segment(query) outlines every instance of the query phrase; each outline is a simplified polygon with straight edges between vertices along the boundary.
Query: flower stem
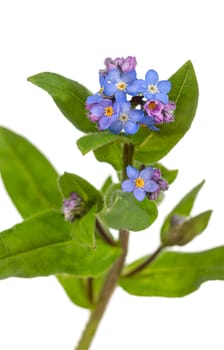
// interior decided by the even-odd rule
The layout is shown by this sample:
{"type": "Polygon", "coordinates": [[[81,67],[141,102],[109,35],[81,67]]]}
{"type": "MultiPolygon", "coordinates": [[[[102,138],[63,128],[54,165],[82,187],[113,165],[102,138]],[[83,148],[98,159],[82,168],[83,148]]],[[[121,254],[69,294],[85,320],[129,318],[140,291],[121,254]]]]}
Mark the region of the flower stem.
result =
{"type": "Polygon", "coordinates": [[[155,252],[148,257],[148,258],[135,268],[129,272],[123,275],[123,277],[131,277],[135,275],[136,274],[141,271],[156,259],[156,258],[164,248],[165,247],[164,245],[160,245],[155,251],[155,252]]]}
{"type": "Polygon", "coordinates": [[[108,234],[105,230],[103,226],[98,218],[96,218],[96,229],[97,231],[105,242],[113,246],[116,246],[117,244],[115,240],[114,241],[113,237],[108,234]]]}
{"type": "Polygon", "coordinates": [[[92,312],[89,320],[84,331],[76,348],[76,350],[88,350],[102,318],[104,314],[106,308],[115,289],[124,264],[128,249],[128,244],[129,232],[126,230],[120,230],[119,235],[120,240],[120,244],[122,251],[122,253],[118,259],[114,264],[109,272],[107,276],[103,287],[97,303],[95,308],[92,312]]]}

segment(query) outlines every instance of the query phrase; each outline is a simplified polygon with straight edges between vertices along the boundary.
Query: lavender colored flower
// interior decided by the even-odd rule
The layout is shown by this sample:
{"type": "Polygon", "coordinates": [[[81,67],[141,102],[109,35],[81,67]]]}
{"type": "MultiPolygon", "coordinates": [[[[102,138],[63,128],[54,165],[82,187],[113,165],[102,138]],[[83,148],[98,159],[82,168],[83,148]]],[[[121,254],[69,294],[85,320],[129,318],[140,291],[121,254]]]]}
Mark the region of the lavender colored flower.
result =
{"type": "Polygon", "coordinates": [[[131,85],[136,79],[136,74],[135,70],[123,72],[123,73],[118,69],[113,69],[108,72],[108,73],[105,78],[104,87],[104,94],[111,97],[114,96],[117,102],[122,102],[126,100],[126,94],[130,93],[129,92],[129,89],[131,85]]]}
{"type": "Polygon", "coordinates": [[[79,196],[74,192],[71,192],[69,198],[63,200],[62,214],[63,212],[66,221],[70,221],[70,222],[74,221],[76,217],[80,217],[83,211],[83,205],[81,197],[79,196]]]}
{"type": "Polygon", "coordinates": [[[138,201],[143,201],[146,196],[147,193],[152,193],[156,191],[159,187],[159,185],[152,179],[153,175],[153,169],[152,167],[148,167],[140,171],[139,171],[134,167],[129,165],[126,169],[128,178],[130,178],[122,182],[122,190],[125,192],[133,192],[133,193],[135,197],[138,201]]]}
{"type": "Polygon", "coordinates": [[[138,131],[140,124],[141,121],[144,116],[144,115],[143,111],[135,109],[132,109],[131,103],[126,101],[119,104],[119,108],[118,115],[116,121],[111,124],[109,128],[109,130],[113,133],[117,134],[121,132],[123,132],[127,134],[134,134],[138,131]]]}
{"type": "Polygon", "coordinates": [[[126,57],[128,58],[117,58],[113,60],[112,58],[106,58],[104,62],[106,67],[106,70],[104,71],[108,72],[112,69],[117,69],[121,71],[122,73],[125,72],[129,72],[133,70],[135,70],[135,68],[137,64],[136,58],[131,56],[126,57]]]}
{"type": "Polygon", "coordinates": [[[161,177],[162,176],[161,173],[160,169],[157,168],[153,168],[153,171],[152,180],[154,180],[158,186],[157,190],[152,192],[147,193],[147,197],[151,200],[157,200],[159,196],[161,191],[166,191],[168,188],[168,182],[161,177]]]}
{"type": "Polygon", "coordinates": [[[166,104],[162,103],[161,101],[155,100],[148,100],[143,107],[146,112],[149,116],[153,118],[155,124],[160,124],[173,122],[174,120],[174,111],[176,107],[175,103],[174,102],[170,102],[166,104]]]}
{"type": "Polygon", "coordinates": [[[88,116],[88,117],[91,121],[96,122],[98,123],[98,127],[101,131],[102,130],[108,129],[111,124],[116,121],[118,114],[118,106],[115,102],[114,104],[110,99],[103,99],[98,103],[93,104],[89,111],[88,116]]]}

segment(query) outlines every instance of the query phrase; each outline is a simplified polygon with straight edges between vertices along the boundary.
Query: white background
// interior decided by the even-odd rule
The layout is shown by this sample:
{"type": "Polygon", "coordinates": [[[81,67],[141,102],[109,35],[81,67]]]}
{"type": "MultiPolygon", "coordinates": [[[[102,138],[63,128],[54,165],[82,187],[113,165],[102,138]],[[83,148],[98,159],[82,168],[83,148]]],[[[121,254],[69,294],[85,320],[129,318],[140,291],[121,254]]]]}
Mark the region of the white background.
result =
{"type": "MultiPolygon", "coordinates": [[[[222,197],[223,193],[222,152],[224,144],[223,133],[223,36],[224,32],[222,2],[217,0],[209,1],[130,1],[68,1],[48,0],[30,1],[2,0],[0,7],[0,123],[29,138],[38,148],[44,152],[60,173],[68,171],[83,175],[96,186],[100,186],[108,173],[115,174],[110,166],[102,163],[96,164],[93,155],[81,156],[75,143],[80,134],[63,116],[46,93],[26,81],[28,76],[44,71],[52,71],[79,81],[95,92],[98,88],[98,69],[103,67],[104,57],[137,56],[137,75],[142,78],[149,68],[156,69],[165,80],[190,58],[195,67],[200,89],[200,100],[196,118],[190,131],[179,144],[162,162],[169,168],[179,168],[179,176],[167,193],[166,200],[160,208],[160,217],[150,230],[140,233],[133,233],[128,262],[155,249],[158,244],[158,233],[163,217],[183,195],[205,177],[206,182],[194,208],[194,213],[209,209],[215,209],[208,229],[203,234],[181,250],[196,251],[224,244],[222,197]]],[[[139,298],[130,296],[118,288],[115,293],[90,350],[128,349],[132,350],[165,349],[179,350],[212,348],[218,350],[224,348],[223,332],[224,282],[206,282],[197,292],[180,299],[152,298],[139,298]]],[[[88,312],[73,305],[68,299],[54,277],[28,280],[11,278],[0,282],[0,350],[72,350],[88,317],[88,312]]],[[[4,230],[21,220],[0,183],[0,229],[4,230]]]]}

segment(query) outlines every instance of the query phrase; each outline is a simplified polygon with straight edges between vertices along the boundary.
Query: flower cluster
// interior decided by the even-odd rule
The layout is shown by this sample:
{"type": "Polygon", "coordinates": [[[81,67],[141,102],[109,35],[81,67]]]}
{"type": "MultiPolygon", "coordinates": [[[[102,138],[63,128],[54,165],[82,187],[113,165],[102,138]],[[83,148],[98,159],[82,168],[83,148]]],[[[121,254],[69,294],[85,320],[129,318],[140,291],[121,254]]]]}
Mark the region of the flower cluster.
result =
{"type": "Polygon", "coordinates": [[[76,218],[80,217],[83,213],[83,203],[81,197],[79,196],[74,192],[71,192],[69,198],[63,200],[63,203],[62,212],[64,215],[66,221],[68,221],[73,222],[76,218]]]}
{"type": "Polygon", "coordinates": [[[120,133],[131,134],[135,134],[142,125],[152,130],[159,130],[155,124],[162,124],[174,121],[174,112],[176,107],[174,102],[169,101],[168,94],[171,89],[171,82],[167,80],[160,80],[157,72],[151,69],[146,72],[145,80],[137,78],[136,67],[137,62],[135,57],[128,56],[127,58],[105,59],[105,69],[99,71],[100,90],[94,95],[88,97],[86,101],[86,108],[88,112],[88,118],[97,124],[99,130],[105,130],[109,129],[109,131],[116,134],[120,133]]]}
{"type": "Polygon", "coordinates": [[[147,196],[151,200],[156,200],[158,197],[161,191],[164,191],[168,189],[168,185],[167,181],[161,178],[161,174],[160,169],[154,168],[149,166],[140,171],[138,171],[135,167],[128,165],[126,169],[128,179],[122,182],[122,190],[125,192],[133,192],[134,196],[138,201],[142,201],[147,196]]]}

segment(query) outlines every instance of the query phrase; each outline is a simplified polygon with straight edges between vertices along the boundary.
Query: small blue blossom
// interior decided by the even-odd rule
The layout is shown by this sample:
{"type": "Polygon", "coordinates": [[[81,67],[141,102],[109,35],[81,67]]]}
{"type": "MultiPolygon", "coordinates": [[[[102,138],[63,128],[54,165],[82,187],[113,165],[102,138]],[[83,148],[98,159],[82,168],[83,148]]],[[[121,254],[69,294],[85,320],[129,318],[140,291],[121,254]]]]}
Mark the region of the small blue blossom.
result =
{"type": "Polygon", "coordinates": [[[113,133],[117,134],[121,132],[123,132],[127,134],[134,134],[138,131],[139,127],[139,124],[144,116],[144,112],[140,110],[134,109],[132,109],[131,103],[126,101],[119,104],[119,110],[117,118],[115,122],[111,123],[109,130],[113,133]]]}
{"type": "Polygon", "coordinates": [[[129,87],[136,79],[136,72],[135,70],[124,72],[122,72],[118,69],[113,69],[108,72],[108,73],[105,78],[104,85],[104,94],[107,96],[115,96],[116,101],[121,102],[126,100],[126,93],[129,93],[129,87]]]}
{"type": "Polygon", "coordinates": [[[130,88],[129,92],[133,95],[137,95],[138,93],[142,93],[144,97],[148,100],[157,100],[162,102],[166,104],[169,102],[168,95],[167,95],[169,92],[171,88],[171,82],[167,80],[163,80],[159,81],[159,77],[157,72],[156,71],[151,69],[152,70],[148,70],[145,76],[145,80],[139,79],[138,79],[134,82],[130,88]]]}
{"type": "Polygon", "coordinates": [[[90,120],[94,122],[98,122],[98,127],[100,130],[104,130],[108,129],[111,124],[117,120],[118,112],[118,104],[114,103],[110,100],[106,99],[103,99],[98,103],[93,104],[89,110],[89,112],[88,116],[90,120]]]}
{"type": "Polygon", "coordinates": [[[126,169],[127,175],[129,179],[123,181],[122,186],[122,190],[125,192],[133,192],[133,193],[135,197],[138,201],[143,201],[146,196],[147,193],[151,193],[155,192],[159,189],[159,185],[152,179],[154,174],[153,169],[152,167],[147,167],[144,169],[140,171],[138,171],[135,167],[128,165],[126,169]]]}

